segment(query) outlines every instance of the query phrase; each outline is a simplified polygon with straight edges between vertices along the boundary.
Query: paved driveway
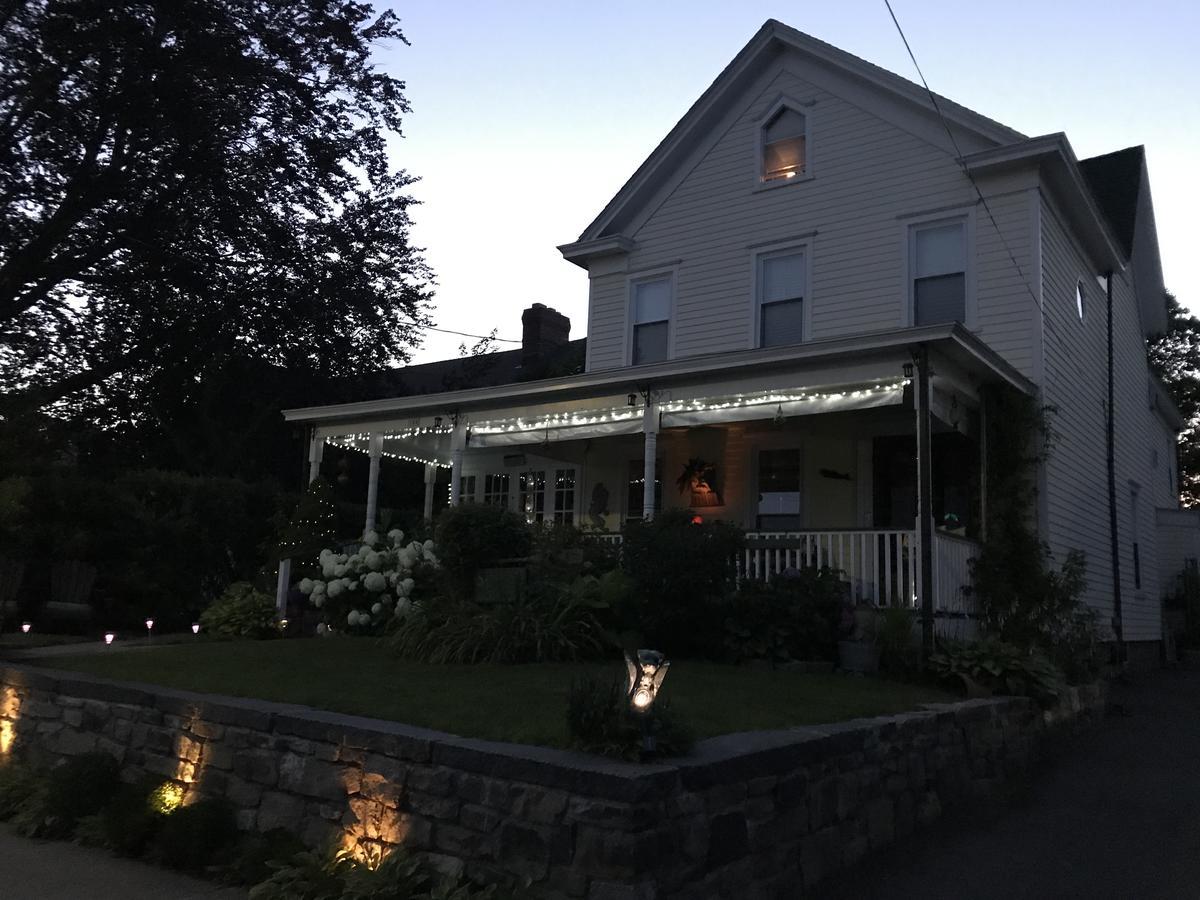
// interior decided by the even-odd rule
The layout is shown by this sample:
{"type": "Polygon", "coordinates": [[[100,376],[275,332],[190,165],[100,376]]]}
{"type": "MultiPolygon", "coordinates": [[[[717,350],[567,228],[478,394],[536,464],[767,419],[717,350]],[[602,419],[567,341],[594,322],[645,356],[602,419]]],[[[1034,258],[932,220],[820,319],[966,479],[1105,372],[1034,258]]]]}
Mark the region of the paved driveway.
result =
{"type": "Polygon", "coordinates": [[[6,827],[0,830],[0,896],[6,900],[152,900],[245,900],[245,892],[226,889],[132,860],[115,858],[103,851],[63,842],[40,842],[19,837],[6,827]]]}
{"type": "Polygon", "coordinates": [[[1114,688],[1112,699],[1125,713],[1111,715],[1090,733],[1065,739],[1030,781],[1005,800],[971,818],[948,820],[869,861],[819,892],[827,900],[882,898],[918,898],[922,900],[980,900],[1026,898],[1200,898],[1200,672],[1168,672],[1137,676],[1133,684],[1114,688]]]}

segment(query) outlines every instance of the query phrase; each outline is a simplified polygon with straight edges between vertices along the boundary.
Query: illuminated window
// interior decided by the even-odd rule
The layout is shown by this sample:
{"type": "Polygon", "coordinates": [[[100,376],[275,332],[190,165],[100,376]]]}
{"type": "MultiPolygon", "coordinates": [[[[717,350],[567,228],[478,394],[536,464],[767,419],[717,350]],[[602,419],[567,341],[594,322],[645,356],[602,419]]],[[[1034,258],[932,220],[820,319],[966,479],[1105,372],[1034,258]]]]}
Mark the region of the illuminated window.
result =
{"type": "Polygon", "coordinates": [[[575,470],[571,469],[558,469],[555,473],[554,505],[553,520],[556,524],[573,524],[574,520],[575,498],[575,487],[576,483],[575,470]]]}
{"type": "Polygon", "coordinates": [[[518,497],[519,509],[529,524],[544,522],[545,514],[545,501],[546,473],[542,471],[528,471],[520,474],[518,480],[518,497]]]}
{"type": "Polygon", "coordinates": [[[633,284],[632,313],[633,330],[632,339],[632,363],[636,365],[666,360],[668,356],[668,345],[671,298],[671,277],[660,277],[637,282],[633,284]]]}
{"type": "Polygon", "coordinates": [[[761,530],[778,531],[802,528],[801,510],[801,454],[799,448],[760,450],[758,462],[758,492],[757,527],[761,530]]]}
{"type": "Polygon", "coordinates": [[[787,107],[783,107],[771,117],[763,128],[762,139],[763,148],[762,167],[762,182],[770,182],[795,178],[806,171],[806,153],[807,119],[805,115],[787,107]]]}
{"type": "Polygon", "coordinates": [[[483,504],[496,505],[506,509],[509,504],[509,495],[510,477],[508,473],[489,473],[484,476],[484,483],[483,504]]]}
{"type": "Polygon", "coordinates": [[[913,324],[917,326],[965,321],[966,291],[966,227],[964,221],[916,226],[910,230],[910,243],[912,283],[913,324]]]}
{"type": "Polygon", "coordinates": [[[803,306],[806,282],[806,259],[804,251],[794,249],[760,256],[758,262],[757,285],[759,312],[759,346],[766,347],[799,343],[803,338],[803,306]]]}

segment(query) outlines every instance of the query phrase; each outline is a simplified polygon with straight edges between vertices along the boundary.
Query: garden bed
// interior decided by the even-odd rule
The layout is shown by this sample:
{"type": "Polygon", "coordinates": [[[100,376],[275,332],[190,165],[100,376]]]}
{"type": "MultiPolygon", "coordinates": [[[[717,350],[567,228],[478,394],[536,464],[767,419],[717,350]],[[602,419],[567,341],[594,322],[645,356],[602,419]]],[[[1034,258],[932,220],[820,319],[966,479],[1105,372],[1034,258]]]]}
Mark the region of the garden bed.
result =
{"type": "MultiPolygon", "coordinates": [[[[208,693],[300,704],[326,710],[396,721],[470,737],[558,746],[566,744],[565,715],[567,691],[573,679],[585,675],[625,678],[622,663],[539,664],[508,666],[437,666],[398,661],[381,640],[328,638],[246,642],[206,642],[126,653],[118,651],[47,659],[54,668],[208,693]]],[[[676,660],[662,692],[679,719],[700,738],[737,732],[818,724],[909,711],[924,703],[955,699],[935,688],[870,678],[814,674],[676,660]]]]}

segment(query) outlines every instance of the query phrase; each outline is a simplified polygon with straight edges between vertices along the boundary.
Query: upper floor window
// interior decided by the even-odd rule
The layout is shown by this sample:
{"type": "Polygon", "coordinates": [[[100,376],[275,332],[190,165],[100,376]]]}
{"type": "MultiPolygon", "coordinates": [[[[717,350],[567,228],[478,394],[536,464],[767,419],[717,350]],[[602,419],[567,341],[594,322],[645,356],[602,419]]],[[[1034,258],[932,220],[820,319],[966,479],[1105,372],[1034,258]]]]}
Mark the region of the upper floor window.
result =
{"type": "Polygon", "coordinates": [[[668,345],[671,298],[671,277],[660,277],[634,283],[632,302],[632,363],[636,365],[666,360],[668,356],[668,345]]]}
{"type": "Polygon", "coordinates": [[[792,249],[759,256],[757,278],[759,346],[764,347],[786,345],[800,342],[803,338],[803,310],[807,279],[805,254],[803,250],[792,249]]]}
{"type": "Polygon", "coordinates": [[[910,231],[912,323],[916,326],[965,321],[966,295],[966,224],[962,221],[915,226],[910,231]]]}
{"type": "Polygon", "coordinates": [[[767,121],[762,130],[762,182],[768,182],[793,178],[806,172],[807,138],[807,119],[805,115],[785,105],[767,121]]]}

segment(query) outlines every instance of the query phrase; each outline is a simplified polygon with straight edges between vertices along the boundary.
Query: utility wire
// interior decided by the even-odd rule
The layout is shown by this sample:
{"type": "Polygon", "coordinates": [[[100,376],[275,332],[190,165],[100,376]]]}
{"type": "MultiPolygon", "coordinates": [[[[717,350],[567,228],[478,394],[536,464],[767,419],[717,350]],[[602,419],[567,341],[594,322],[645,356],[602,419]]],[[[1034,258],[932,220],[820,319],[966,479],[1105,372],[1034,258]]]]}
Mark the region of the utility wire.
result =
{"type": "Polygon", "coordinates": [[[884,0],[887,9],[933,107],[939,118],[954,149],[956,160],[972,186],[992,225],[1020,278],[1031,301],[1041,317],[1042,321],[1048,325],[1051,331],[1055,331],[1052,319],[1046,316],[1030,283],[1001,229],[987,201],[974,177],[964,162],[961,149],[948,123],[935,94],[932,92],[889,0],[884,0]]]}
{"type": "Polygon", "coordinates": [[[490,340],[500,342],[516,344],[523,343],[519,340],[507,339],[498,337],[494,335],[481,335],[430,326],[426,326],[425,330],[484,340],[490,340]]]}

